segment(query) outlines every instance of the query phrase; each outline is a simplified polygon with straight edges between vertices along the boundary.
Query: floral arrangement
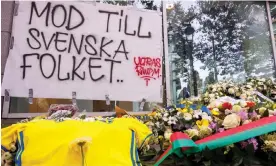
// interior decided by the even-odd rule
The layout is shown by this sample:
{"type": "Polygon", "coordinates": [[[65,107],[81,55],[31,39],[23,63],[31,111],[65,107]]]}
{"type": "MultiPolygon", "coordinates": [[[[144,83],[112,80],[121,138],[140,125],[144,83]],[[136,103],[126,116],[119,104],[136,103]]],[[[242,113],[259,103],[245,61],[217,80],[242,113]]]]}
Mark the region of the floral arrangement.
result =
{"type": "Polygon", "coordinates": [[[276,100],[276,86],[275,81],[274,83],[272,79],[258,78],[249,78],[245,83],[241,84],[236,84],[233,82],[229,81],[221,82],[214,84],[208,85],[205,92],[203,93],[201,97],[201,101],[206,104],[207,104],[220,97],[225,96],[234,97],[232,98],[238,99],[251,100],[256,102],[260,102],[261,101],[258,97],[258,95],[254,92],[259,92],[270,99],[275,102],[276,100]]]}
{"type": "MultiPolygon", "coordinates": [[[[160,145],[160,149],[163,150],[167,148],[170,143],[170,137],[173,132],[177,132],[179,131],[185,133],[194,141],[200,140],[216,133],[219,133],[242,125],[247,124],[265,117],[276,116],[275,92],[276,88],[276,84],[271,79],[249,79],[246,83],[238,85],[231,82],[223,82],[208,86],[205,93],[200,98],[189,100],[183,100],[180,104],[171,106],[167,108],[157,108],[149,115],[150,120],[145,123],[152,129],[154,135],[146,146],[144,147],[143,154],[145,154],[157,145],[160,145]]],[[[247,157],[247,153],[254,154],[259,154],[256,156],[262,156],[261,159],[254,159],[260,163],[262,159],[273,165],[276,165],[276,133],[269,133],[269,134],[253,138],[215,150],[189,156],[193,164],[200,165],[208,161],[209,164],[213,163],[226,163],[226,161],[212,161],[217,160],[216,151],[220,151],[225,156],[220,159],[225,159],[226,155],[231,161],[233,158],[232,164],[240,165],[245,164],[251,160],[252,160],[253,156],[247,157]],[[239,161],[234,160],[233,157],[238,154],[240,154],[239,161]],[[206,158],[205,154],[213,154],[213,158],[210,156],[206,158]]]]}
{"type": "Polygon", "coordinates": [[[14,144],[10,147],[12,147],[10,152],[6,152],[3,150],[1,150],[1,166],[13,166],[14,164],[14,158],[16,154],[16,149],[17,151],[15,144],[14,144]]]}

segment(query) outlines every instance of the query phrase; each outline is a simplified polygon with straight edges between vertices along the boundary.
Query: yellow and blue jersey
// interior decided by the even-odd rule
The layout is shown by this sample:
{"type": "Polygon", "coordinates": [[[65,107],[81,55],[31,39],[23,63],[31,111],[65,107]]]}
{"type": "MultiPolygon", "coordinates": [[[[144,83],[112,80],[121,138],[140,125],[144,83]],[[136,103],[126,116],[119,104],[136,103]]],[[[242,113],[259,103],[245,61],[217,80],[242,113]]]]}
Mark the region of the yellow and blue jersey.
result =
{"type": "Polygon", "coordinates": [[[57,122],[49,120],[37,120],[26,123],[16,124],[1,130],[2,150],[10,150],[11,144],[17,142],[18,147],[15,160],[16,166],[80,166],[84,165],[91,166],[141,166],[138,155],[137,149],[142,147],[145,141],[151,134],[151,132],[147,126],[135,119],[131,118],[115,118],[112,123],[108,123],[97,121],[93,122],[89,122],[74,120],[67,120],[63,122],[57,122]],[[85,142],[82,150],[78,144],[80,142],[85,142]]]}

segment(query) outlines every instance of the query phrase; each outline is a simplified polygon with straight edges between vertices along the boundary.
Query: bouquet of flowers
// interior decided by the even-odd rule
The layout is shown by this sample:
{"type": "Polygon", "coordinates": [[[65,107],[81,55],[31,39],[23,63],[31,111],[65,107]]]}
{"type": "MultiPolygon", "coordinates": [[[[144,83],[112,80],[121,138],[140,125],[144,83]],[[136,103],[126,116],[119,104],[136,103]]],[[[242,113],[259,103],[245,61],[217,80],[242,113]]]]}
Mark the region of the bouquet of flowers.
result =
{"type": "MultiPolygon", "coordinates": [[[[152,129],[154,135],[149,142],[149,145],[144,147],[143,153],[145,153],[157,144],[162,145],[161,150],[166,149],[166,145],[170,145],[170,136],[175,132],[181,132],[185,133],[194,141],[206,138],[211,135],[241,126],[258,120],[265,117],[276,116],[275,92],[276,88],[276,84],[271,79],[249,79],[246,83],[238,85],[231,82],[223,82],[208,86],[206,92],[201,96],[199,100],[183,100],[180,104],[171,106],[167,108],[157,108],[149,115],[150,120],[145,123],[152,129]]],[[[230,165],[247,165],[253,161],[257,163],[262,163],[262,165],[276,165],[276,133],[269,133],[266,135],[248,139],[225,147],[213,150],[207,150],[201,153],[197,153],[189,156],[188,165],[192,163],[195,165],[213,165],[230,163],[230,165]],[[221,154],[224,157],[216,157],[221,154]]]]}

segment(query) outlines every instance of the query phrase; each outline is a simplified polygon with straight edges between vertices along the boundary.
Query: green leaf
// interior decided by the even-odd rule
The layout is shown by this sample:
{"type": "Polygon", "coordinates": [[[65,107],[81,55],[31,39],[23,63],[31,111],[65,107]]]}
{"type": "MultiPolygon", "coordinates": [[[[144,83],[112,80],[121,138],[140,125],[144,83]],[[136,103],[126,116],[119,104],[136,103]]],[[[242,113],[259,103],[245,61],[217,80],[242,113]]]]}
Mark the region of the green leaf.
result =
{"type": "Polygon", "coordinates": [[[276,153],[274,152],[270,152],[270,154],[269,155],[272,161],[275,162],[275,166],[276,164],[276,153]]]}
{"type": "Polygon", "coordinates": [[[202,155],[201,157],[200,153],[196,153],[195,155],[194,153],[194,160],[193,161],[197,162],[197,163],[201,161],[202,159],[202,155]]]}
{"type": "Polygon", "coordinates": [[[205,161],[203,162],[204,166],[211,166],[211,161],[205,161]]]}
{"type": "Polygon", "coordinates": [[[244,157],[243,162],[244,160],[244,164],[249,165],[261,165],[261,161],[256,157],[251,156],[249,157],[244,157]]]}
{"type": "Polygon", "coordinates": [[[207,160],[211,160],[213,156],[213,153],[207,146],[204,151],[203,150],[202,154],[207,160]]]}
{"type": "Polygon", "coordinates": [[[234,146],[232,150],[233,150],[234,155],[239,156],[244,156],[244,153],[236,146],[234,146]]]}
{"type": "Polygon", "coordinates": [[[224,149],[222,148],[218,148],[215,150],[215,154],[214,161],[219,162],[224,162],[226,157],[224,154],[224,149]]]}
{"type": "Polygon", "coordinates": [[[263,117],[269,117],[269,113],[268,109],[264,112],[263,117]]]}
{"type": "Polygon", "coordinates": [[[243,162],[243,157],[241,156],[234,156],[232,162],[231,166],[240,166],[243,162]]]}
{"type": "Polygon", "coordinates": [[[248,156],[254,156],[255,150],[254,152],[254,147],[253,143],[249,144],[248,144],[245,149],[247,153],[248,156]]]}
{"type": "Polygon", "coordinates": [[[184,159],[183,164],[183,166],[193,166],[194,165],[192,161],[189,159],[184,159]]]}

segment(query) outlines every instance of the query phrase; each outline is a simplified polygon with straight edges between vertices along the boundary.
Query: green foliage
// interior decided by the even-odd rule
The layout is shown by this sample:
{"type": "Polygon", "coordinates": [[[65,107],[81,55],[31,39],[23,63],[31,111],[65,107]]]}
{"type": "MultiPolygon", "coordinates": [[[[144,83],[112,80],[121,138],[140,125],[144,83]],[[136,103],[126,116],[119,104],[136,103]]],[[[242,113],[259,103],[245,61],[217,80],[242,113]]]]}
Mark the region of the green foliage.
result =
{"type": "MultiPolygon", "coordinates": [[[[105,0],[102,2],[115,5],[125,6],[128,5],[133,5],[134,3],[134,1],[132,0],[105,0]]],[[[140,0],[140,1],[144,6],[145,9],[153,10],[157,10],[157,6],[153,4],[155,3],[152,3],[155,1],[151,0],[140,0]]]]}
{"type": "Polygon", "coordinates": [[[224,76],[233,75],[239,73],[243,73],[236,79],[241,79],[255,75],[264,76],[271,76],[273,65],[271,50],[271,45],[269,36],[265,10],[265,3],[259,2],[237,1],[197,1],[195,4],[187,9],[187,7],[183,7],[181,2],[175,2],[173,10],[168,10],[168,27],[169,43],[174,46],[173,51],[175,53],[181,58],[177,61],[176,65],[180,70],[178,74],[187,79],[189,68],[189,56],[187,52],[187,43],[184,32],[186,27],[185,23],[196,24],[196,33],[197,39],[192,43],[194,44],[192,54],[195,60],[199,60],[204,64],[203,69],[210,71],[209,75],[205,80],[205,84],[217,82],[219,75],[224,76]],[[260,19],[254,16],[257,15],[264,18],[260,19]]]}

